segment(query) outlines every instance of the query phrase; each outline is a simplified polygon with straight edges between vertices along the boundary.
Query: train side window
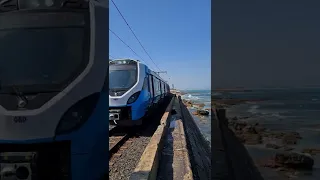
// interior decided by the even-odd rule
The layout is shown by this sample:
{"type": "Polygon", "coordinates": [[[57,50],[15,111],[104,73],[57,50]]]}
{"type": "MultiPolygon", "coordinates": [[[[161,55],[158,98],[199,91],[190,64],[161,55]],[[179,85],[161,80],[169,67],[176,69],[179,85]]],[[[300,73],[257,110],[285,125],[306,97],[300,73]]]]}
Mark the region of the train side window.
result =
{"type": "Polygon", "coordinates": [[[153,96],[154,98],[154,89],[153,80],[151,79],[153,79],[152,75],[150,75],[148,76],[149,82],[149,86],[152,98],[153,96]]]}
{"type": "Polygon", "coordinates": [[[157,79],[158,87],[158,95],[161,95],[161,83],[159,79],[157,79]]]}
{"type": "Polygon", "coordinates": [[[160,95],[160,83],[158,79],[156,78],[155,77],[156,89],[156,96],[160,95]]]}

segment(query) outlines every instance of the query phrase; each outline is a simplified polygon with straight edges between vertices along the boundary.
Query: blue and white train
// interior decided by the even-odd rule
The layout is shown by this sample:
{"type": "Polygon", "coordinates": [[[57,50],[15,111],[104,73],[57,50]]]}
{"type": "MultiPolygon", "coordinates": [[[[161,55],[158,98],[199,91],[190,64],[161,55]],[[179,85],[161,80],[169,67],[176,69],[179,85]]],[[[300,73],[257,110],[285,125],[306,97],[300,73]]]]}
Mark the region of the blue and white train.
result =
{"type": "Polygon", "coordinates": [[[111,125],[128,126],[141,125],[144,117],[160,106],[164,98],[170,94],[170,87],[159,75],[151,70],[144,64],[137,60],[125,59],[117,59],[109,62],[109,121],[111,125]]]}
{"type": "Polygon", "coordinates": [[[85,180],[98,179],[108,172],[108,125],[108,83],[108,50],[109,45],[108,32],[108,6],[93,0],[8,0],[0,2],[0,138],[0,179],[35,180],[85,180]]]}

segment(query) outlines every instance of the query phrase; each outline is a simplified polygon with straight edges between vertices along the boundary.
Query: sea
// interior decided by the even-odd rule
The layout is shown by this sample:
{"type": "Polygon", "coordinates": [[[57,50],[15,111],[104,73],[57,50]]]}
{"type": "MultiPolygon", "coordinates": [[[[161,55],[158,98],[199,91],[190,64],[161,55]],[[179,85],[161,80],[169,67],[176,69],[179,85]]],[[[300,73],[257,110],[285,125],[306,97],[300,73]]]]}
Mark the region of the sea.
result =
{"type": "MultiPolygon", "coordinates": [[[[195,103],[201,103],[205,104],[204,109],[210,109],[211,107],[211,90],[182,90],[183,93],[186,93],[180,97],[186,100],[190,100],[195,103]]],[[[201,132],[204,137],[209,143],[211,146],[211,114],[209,114],[209,116],[201,118],[197,117],[199,116],[192,115],[201,132]]],[[[189,110],[191,113],[195,111],[197,109],[193,108],[189,108],[189,110]]]]}
{"type": "MultiPolygon", "coordinates": [[[[215,92],[212,94],[214,98],[250,99],[259,100],[253,102],[236,105],[227,109],[227,116],[230,117],[250,117],[247,121],[259,122],[259,124],[273,131],[294,131],[299,132],[302,138],[294,148],[298,152],[305,148],[320,148],[320,88],[296,88],[292,89],[259,89],[248,92],[215,92]]],[[[320,179],[320,156],[315,154],[314,158],[315,160],[314,169],[311,174],[308,172],[300,172],[295,179],[308,180],[316,180],[320,179]]],[[[246,146],[253,159],[263,158],[274,154],[276,150],[267,149],[262,146],[246,146]]],[[[265,169],[263,173],[266,179],[278,179],[277,172],[265,169]]]]}

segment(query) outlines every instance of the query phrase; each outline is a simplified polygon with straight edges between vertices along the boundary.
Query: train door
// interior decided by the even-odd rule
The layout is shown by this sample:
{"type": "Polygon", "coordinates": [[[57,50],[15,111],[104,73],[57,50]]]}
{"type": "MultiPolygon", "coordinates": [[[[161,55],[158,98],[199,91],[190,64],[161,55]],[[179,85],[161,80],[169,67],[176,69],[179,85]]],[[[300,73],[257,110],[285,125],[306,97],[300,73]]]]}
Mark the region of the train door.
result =
{"type": "Polygon", "coordinates": [[[150,73],[148,76],[149,86],[151,96],[152,106],[154,103],[155,93],[154,88],[153,77],[150,73]]]}
{"type": "Polygon", "coordinates": [[[147,105],[147,109],[149,109],[152,104],[152,97],[149,84],[149,75],[148,73],[144,80],[144,83],[143,88],[146,92],[147,90],[147,96],[148,100],[147,105]]]}

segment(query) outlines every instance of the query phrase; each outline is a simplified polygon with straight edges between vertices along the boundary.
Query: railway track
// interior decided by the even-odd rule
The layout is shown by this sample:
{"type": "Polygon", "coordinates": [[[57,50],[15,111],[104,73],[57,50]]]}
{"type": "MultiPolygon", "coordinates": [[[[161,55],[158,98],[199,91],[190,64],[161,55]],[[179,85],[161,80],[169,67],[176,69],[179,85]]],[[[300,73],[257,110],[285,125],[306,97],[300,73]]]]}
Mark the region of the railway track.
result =
{"type": "Polygon", "coordinates": [[[129,133],[127,134],[121,135],[119,136],[115,136],[109,137],[109,157],[110,157],[109,159],[113,156],[126,141],[130,138],[130,134],[129,133]]]}
{"type": "Polygon", "coordinates": [[[160,122],[161,117],[165,110],[171,99],[172,98],[168,98],[161,108],[157,109],[153,114],[145,118],[144,123],[138,128],[118,129],[117,127],[113,128],[109,128],[109,174],[109,179],[125,179],[129,178],[130,174],[134,169],[142,154],[145,148],[153,134],[160,122]]]}

